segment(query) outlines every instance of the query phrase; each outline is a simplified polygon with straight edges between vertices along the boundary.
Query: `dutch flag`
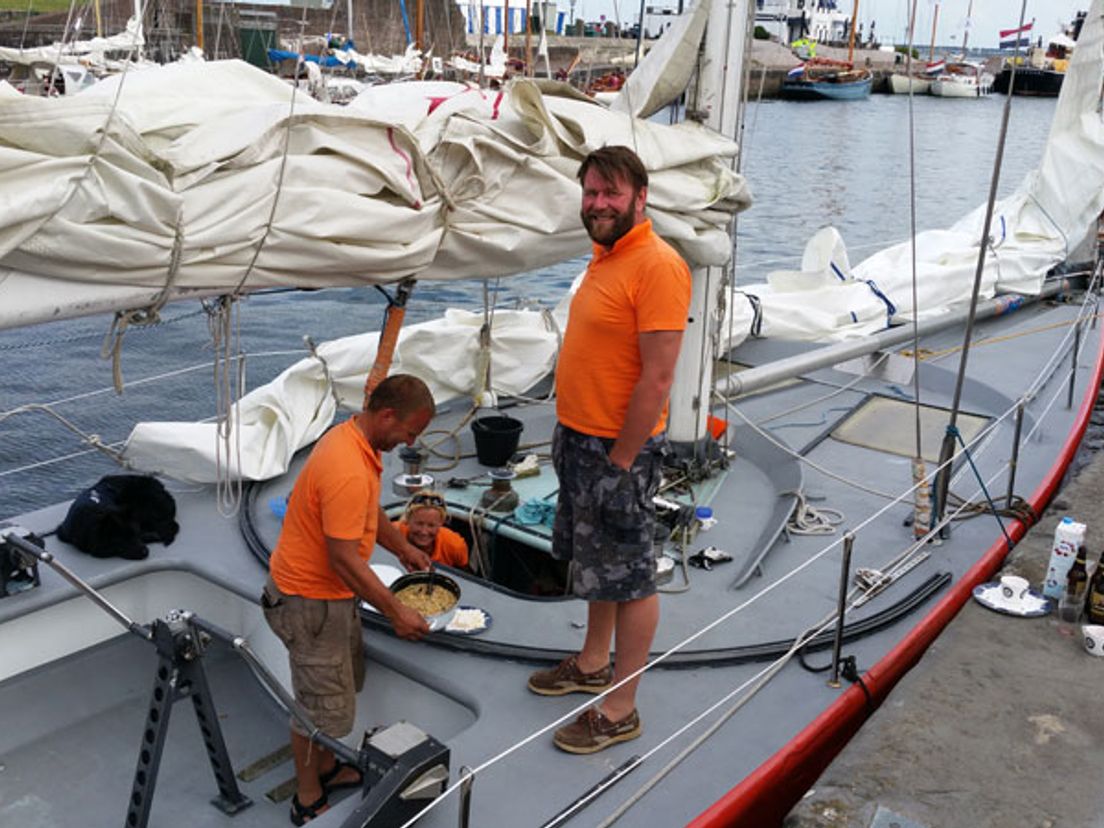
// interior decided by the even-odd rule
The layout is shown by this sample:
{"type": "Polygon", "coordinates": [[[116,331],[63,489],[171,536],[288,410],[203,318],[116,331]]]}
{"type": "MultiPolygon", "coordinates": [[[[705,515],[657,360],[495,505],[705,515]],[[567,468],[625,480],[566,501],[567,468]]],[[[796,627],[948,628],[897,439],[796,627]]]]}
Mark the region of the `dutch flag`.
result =
{"type": "Polygon", "coordinates": [[[799,64],[788,71],[786,76],[787,80],[793,80],[798,78],[804,74],[805,68],[804,64],[799,64]]]}
{"type": "Polygon", "coordinates": [[[999,31],[1000,38],[999,49],[1011,49],[1029,46],[1030,42],[1029,33],[1032,31],[1034,20],[1018,28],[999,31]]]}
{"type": "Polygon", "coordinates": [[[945,68],[945,60],[941,60],[927,64],[925,68],[925,72],[932,75],[941,73],[945,68]]]}

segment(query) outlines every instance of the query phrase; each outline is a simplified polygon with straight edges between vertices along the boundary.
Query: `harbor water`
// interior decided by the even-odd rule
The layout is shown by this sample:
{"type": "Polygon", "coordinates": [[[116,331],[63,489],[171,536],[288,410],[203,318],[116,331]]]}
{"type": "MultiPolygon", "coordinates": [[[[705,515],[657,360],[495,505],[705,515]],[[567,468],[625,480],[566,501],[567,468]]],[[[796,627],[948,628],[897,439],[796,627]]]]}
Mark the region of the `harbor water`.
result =
{"type": "MultiPolygon", "coordinates": [[[[216,399],[207,315],[195,302],[167,306],[159,326],[130,329],[123,344],[122,371],[127,384],[122,396],[112,390],[112,365],[99,354],[110,320],[102,315],[0,333],[0,520],[70,498],[101,475],[119,470],[111,460],[86,446],[66,425],[43,411],[11,413],[23,405],[45,404],[85,434],[96,434],[104,444],[119,446],[139,420],[197,421],[214,416],[216,399]]],[[[836,225],[847,244],[852,264],[909,236],[910,122],[908,97],[880,95],[861,101],[804,103],[773,101],[748,104],[742,167],[752,190],[754,206],[738,218],[736,280],[741,284],[761,281],[770,270],[798,267],[805,242],[822,226],[836,225]]],[[[945,227],[984,203],[989,190],[1005,98],[994,96],[983,100],[960,100],[918,97],[912,101],[917,230],[945,227]]],[[[263,384],[305,353],[303,336],[318,342],[379,328],[384,307],[383,295],[371,287],[257,295],[243,300],[240,331],[248,388],[263,384]]],[[[500,307],[554,305],[586,263],[581,259],[498,282],[418,284],[407,317],[407,323],[438,317],[447,306],[482,310],[485,289],[500,307]]],[[[998,194],[1008,195],[1038,164],[1055,108],[1054,99],[1014,99],[998,194]]]]}

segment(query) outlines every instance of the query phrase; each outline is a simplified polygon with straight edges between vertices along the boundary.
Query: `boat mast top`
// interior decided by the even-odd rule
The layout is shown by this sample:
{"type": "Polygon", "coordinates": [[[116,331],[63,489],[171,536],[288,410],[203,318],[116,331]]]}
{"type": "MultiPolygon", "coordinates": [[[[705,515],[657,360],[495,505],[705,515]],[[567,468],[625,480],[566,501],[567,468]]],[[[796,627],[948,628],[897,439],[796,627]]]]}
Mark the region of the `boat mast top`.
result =
{"type": "Polygon", "coordinates": [[[966,18],[962,49],[963,59],[965,59],[967,51],[969,35],[972,22],[972,12],[973,0],[970,0],[968,6],[966,18]]]}
{"type": "Polygon", "coordinates": [[[940,4],[937,2],[934,7],[929,54],[928,62],[930,63],[934,62],[934,48],[940,4]]]}
{"type": "Polygon", "coordinates": [[[855,0],[852,13],[850,29],[849,42],[848,63],[853,63],[853,56],[855,43],[857,19],[859,4],[859,0],[855,0]]]}

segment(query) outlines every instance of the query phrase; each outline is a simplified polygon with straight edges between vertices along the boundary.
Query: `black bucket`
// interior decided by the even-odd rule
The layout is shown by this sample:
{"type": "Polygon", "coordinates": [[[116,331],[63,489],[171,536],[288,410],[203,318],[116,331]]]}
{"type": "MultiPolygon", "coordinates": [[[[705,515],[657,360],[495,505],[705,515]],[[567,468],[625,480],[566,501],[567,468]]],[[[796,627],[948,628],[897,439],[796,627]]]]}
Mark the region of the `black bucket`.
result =
{"type": "Polygon", "coordinates": [[[472,422],[471,427],[474,437],[478,462],[483,465],[493,467],[503,467],[516,452],[523,427],[523,423],[515,418],[498,415],[478,418],[472,422]]]}

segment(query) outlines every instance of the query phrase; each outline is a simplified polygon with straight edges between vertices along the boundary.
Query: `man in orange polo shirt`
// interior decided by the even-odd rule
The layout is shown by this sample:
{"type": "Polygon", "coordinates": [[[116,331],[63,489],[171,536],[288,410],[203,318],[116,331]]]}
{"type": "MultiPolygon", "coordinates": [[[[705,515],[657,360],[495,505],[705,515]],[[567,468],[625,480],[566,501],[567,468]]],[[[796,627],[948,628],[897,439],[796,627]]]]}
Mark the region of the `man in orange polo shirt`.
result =
{"type": "MultiPolygon", "coordinates": [[[[655,515],[653,499],[659,485],[668,396],[689,310],[691,286],[689,269],[677,252],[655,234],[645,215],[648,175],[639,158],[628,147],[606,147],[591,153],[580,166],[583,223],[594,243],[593,258],[573,299],[556,373],[557,423],[553,441],[553,461],[560,485],[553,534],[553,556],[571,561],[572,593],[588,601],[588,625],[582,650],[551,669],[536,671],[527,686],[538,694],[600,693],[645,666],[658,621],[653,542],[655,515]],[[608,659],[615,634],[616,650],[612,670],[608,659]]],[[[575,721],[556,731],[553,744],[571,753],[591,753],[641,735],[640,720],[634,703],[638,679],[625,682],[575,721]]]]}
{"type": "MultiPolygon", "coordinates": [[[[435,403],[426,385],[414,376],[397,374],[382,381],[370,396],[363,411],[329,431],[319,440],[299,475],[290,496],[281,534],[270,560],[270,577],[261,598],[267,622],[288,648],[294,696],[319,730],[336,739],[346,735],[354,727],[356,694],[364,684],[364,652],[355,599],[367,600],[388,618],[399,637],[419,640],[429,629],[420,613],[399,603],[367,564],[377,541],[395,554],[408,570],[429,568],[430,559],[395,530],[380,506],[381,454],[402,443],[411,445],[433,417],[435,403]]],[[[362,780],[356,767],[337,761],[332,752],[312,743],[302,726],[293,719],[290,733],[298,786],[291,805],[291,821],[298,826],[310,821],[327,809],[329,792],[359,786],[362,780]]]]}

